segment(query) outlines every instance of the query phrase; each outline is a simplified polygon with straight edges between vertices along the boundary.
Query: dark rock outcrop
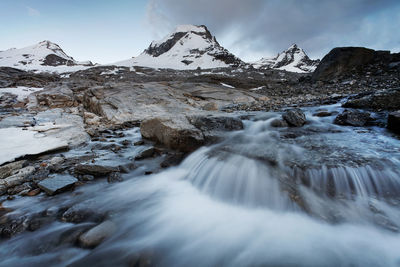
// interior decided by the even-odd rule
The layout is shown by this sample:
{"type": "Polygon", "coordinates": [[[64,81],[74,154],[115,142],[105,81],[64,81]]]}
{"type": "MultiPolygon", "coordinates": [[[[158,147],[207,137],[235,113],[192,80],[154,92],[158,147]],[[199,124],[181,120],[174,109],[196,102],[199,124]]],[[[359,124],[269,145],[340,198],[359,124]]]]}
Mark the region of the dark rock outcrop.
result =
{"type": "Polygon", "coordinates": [[[383,90],[375,92],[371,94],[358,97],[351,99],[343,104],[343,107],[355,108],[367,109],[380,110],[400,110],[400,88],[396,89],[388,90],[383,90]]]}
{"type": "Polygon", "coordinates": [[[375,51],[375,50],[362,47],[339,47],[331,50],[322,60],[313,74],[312,78],[315,82],[319,80],[326,81],[331,80],[352,72],[362,71],[365,66],[373,64],[381,64],[381,67],[386,67],[388,68],[391,63],[399,60],[400,54],[391,54],[390,51],[375,51]]]}

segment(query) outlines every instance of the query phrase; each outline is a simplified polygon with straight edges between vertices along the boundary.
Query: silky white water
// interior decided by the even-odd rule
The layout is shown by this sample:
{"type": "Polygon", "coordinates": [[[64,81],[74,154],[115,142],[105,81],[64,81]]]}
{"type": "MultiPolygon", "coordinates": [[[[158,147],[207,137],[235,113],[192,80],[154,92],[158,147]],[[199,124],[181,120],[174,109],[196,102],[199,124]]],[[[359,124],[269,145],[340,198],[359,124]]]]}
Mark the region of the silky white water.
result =
{"type": "Polygon", "coordinates": [[[400,266],[400,236],[399,232],[400,212],[400,140],[384,130],[375,127],[365,128],[341,127],[331,124],[333,117],[322,118],[312,117],[312,108],[307,115],[311,123],[299,129],[278,129],[270,127],[270,123],[278,114],[259,114],[251,121],[245,121],[245,130],[228,134],[219,144],[201,148],[190,155],[180,165],[150,176],[137,176],[117,185],[101,189],[97,186],[79,188],[84,194],[76,194],[76,203],[97,209],[109,211],[111,220],[118,226],[117,232],[93,250],[85,250],[72,247],[50,249],[38,254],[30,252],[30,247],[41,241],[54,239],[75,225],[58,223],[40,231],[21,235],[0,246],[1,266],[31,263],[80,266],[123,266],[131,264],[138,255],[148,255],[155,266],[400,266]]]}

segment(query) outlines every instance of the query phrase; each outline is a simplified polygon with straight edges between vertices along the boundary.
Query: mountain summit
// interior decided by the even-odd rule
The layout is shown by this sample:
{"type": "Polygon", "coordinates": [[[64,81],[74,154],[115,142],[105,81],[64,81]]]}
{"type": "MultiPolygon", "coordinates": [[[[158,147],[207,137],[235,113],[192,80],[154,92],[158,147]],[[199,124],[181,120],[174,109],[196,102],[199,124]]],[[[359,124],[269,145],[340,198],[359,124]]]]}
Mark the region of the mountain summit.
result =
{"type": "Polygon", "coordinates": [[[84,62],[78,62],[64,52],[60,47],[60,46],[52,42],[46,40],[34,45],[18,49],[13,48],[5,51],[0,51],[0,66],[4,66],[18,68],[27,70],[48,71],[57,71],[63,69],[73,71],[79,69],[76,67],[89,66],[94,66],[90,61],[84,62]],[[68,67],[70,68],[63,68],[68,67]]]}
{"type": "Polygon", "coordinates": [[[299,72],[303,73],[308,72],[313,72],[316,68],[320,61],[321,60],[311,60],[307,55],[304,50],[299,48],[295,43],[286,50],[280,53],[274,58],[262,58],[261,60],[251,63],[255,68],[271,68],[289,71],[292,72],[299,72]]]}
{"type": "Polygon", "coordinates": [[[116,63],[116,65],[125,66],[142,66],[156,68],[188,69],[205,68],[211,68],[237,66],[245,63],[232,54],[218,43],[216,39],[204,25],[199,26],[189,25],[179,25],[176,30],[159,41],[153,41],[147,49],[137,57],[116,63]]]}

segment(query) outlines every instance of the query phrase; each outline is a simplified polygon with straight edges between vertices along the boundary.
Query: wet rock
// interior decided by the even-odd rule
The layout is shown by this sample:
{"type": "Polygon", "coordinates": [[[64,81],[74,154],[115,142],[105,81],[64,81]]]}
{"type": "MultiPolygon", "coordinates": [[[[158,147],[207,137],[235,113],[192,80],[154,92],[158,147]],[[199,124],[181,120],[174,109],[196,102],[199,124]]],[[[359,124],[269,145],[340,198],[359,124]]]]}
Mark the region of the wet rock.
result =
{"type": "Polygon", "coordinates": [[[320,117],[328,117],[333,115],[333,113],[326,110],[320,110],[313,114],[313,116],[320,117]]]}
{"type": "Polygon", "coordinates": [[[154,153],[155,155],[155,149],[153,147],[149,147],[151,148],[148,148],[140,152],[135,158],[135,160],[140,160],[148,158],[153,157],[154,153]]]}
{"type": "Polygon", "coordinates": [[[96,177],[103,177],[113,172],[118,172],[120,168],[116,167],[109,166],[95,165],[77,165],[74,170],[76,174],[84,175],[87,174],[92,175],[96,177]]]}
{"type": "Polygon", "coordinates": [[[363,112],[355,110],[346,110],[341,114],[340,114],[335,118],[334,123],[340,125],[350,126],[354,126],[358,127],[365,126],[368,122],[372,120],[372,119],[369,112],[363,112]]]}
{"type": "Polygon", "coordinates": [[[105,215],[97,211],[96,211],[89,207],[83,204],[78,204],[68,209],[61,214],[61,220],[67,222],[73,223],[92,222],[98,222],[96,223],[103,221],[105,217],[105,215]]]}
{"type": "Polygon", "coordinates": [[[306,122],[306,117],[303,111],[299,109],[293,109],[286,111],[282,116],[282,118],[291,126],[298,127],[303,126],[306,122]]]}
{"type": "Polygon", "coordinates": [[[128,173],[132,170],[136,169],[137,167],[134,162],[130,162],[132,163],[129,163],[121,165],[118,166],[121,173],[128,173]]]}
{"type": "Polygon", "coordinates": [[[18,162],[14,162],[1,166],[0,169],[0,179],[2,179],[12,175],[12,173],[22,168],[26,161],[16,161],[18,162]]]}
{"type": "Polygon", "coordinates": [[[38,183],[38,186],[49,195],[53,195],[64,191],[67,190],[72,187],[78,181],[76,178],[69,175],[57,175],[57,176],[50,178],[48,178],[38,183]]]}
{"type": "Polygon", "coordinates": [[[141,140],[134,142],[135,147],[136,146],[139,146],[144,145],[144,141],[142,140],[141,140]]]}
{"type": "Polygon", "coordinates": [[[79,180],[84,181],[91,181],[95,179],[96,178],[92,175],[91,175],[85,174],[87,175],[82,175],[79,179],[79,180]]]}
{"type": "Polygon", "coordinates": [[[224,132],[228,131],[243,130],[243,123],[239,118],[227,116],[215,115],[201,116],[197,115],[195,116],[188,116],[189,122],[201,131],[204,137],[207,142],[214,142],[218,140],[218,138],[222,136],[224,132]]]}
{"type": "Polygon", "coordinates": [[[186,117],[182,116],[175,116],[177,117],[165,118],[154,118],[143,121],[140,128],[142,136],[145,138],[155,141],[164,145],[170,148],[185,152],[190,152],[194,150],[203,145],[205,141],[202,132],[194,126],[188,121],[186,117]]]}
{"type": "Polygon", "coordinates": [[[400,111],[396,111],[388,114],[387,124],[387,128],[392,131],[396,133],[400,134],[400,111]]]}
{"type": "Polygon", "coordinates": [[[167,155],[167,156],[164,160],[160,165],[162,168],[167,168],[172,166],[176,166],[180,164],[183,160],[185,156],[185,153],[173,153],[169,155],[167,155]]]}
{"type": "Polygon", "coordinates": [[[97,246],[105,239],[111,236],[116,230],[116,226],[113,222],[109,221],[106,221],[102,223],[91,229],[79,237],[79,241],[81,246],[87,248],[92,248],[97,246]]]}
{"type": "Polygon", "coordinates": [[[118,172],[114,172],[110,174],[109,175],[107,178],[108,183],[112,183],[121,182],[123,181],[123,179],[121,175],[122,174],[118,172]]]}
{"type": "Polygon", "coordinates": [[[275,120],[271,121],[271,126],[274,127],[287,127],[289,126],[287,122],[285,120],[281,119],[273,119],[275,120]]]}
{"type": "Polygon", "coordinates": [[[132,143],[132,142],[128,140],[124,140],[120,143],[125,147],[127,147],[131,145],[132,143]]]}
{"type": "Polygon", "coordinates": [[[50,173],[50,171],[46,168],[41,168],[37,170],[29,177],[30,179],[31,180],[37,183],[47,178],[50,173]]]}

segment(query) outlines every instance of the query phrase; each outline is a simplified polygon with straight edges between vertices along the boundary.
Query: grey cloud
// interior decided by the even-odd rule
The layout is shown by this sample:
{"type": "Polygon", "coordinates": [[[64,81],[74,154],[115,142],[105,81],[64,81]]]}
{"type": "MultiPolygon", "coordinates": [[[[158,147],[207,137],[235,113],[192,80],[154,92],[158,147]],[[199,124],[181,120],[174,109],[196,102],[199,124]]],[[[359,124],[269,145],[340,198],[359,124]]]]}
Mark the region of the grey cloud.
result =
{"type": "Polygon", "coordinates": [[[390,37],[386,29],[400,29],[400,22],[398,12],[400,12],[400,1],[396,0],[296,0],[202,0],[193,1],[185,0],[150,0],[148,12],[149,23],[162,32],[178,24],[205,24],[217,37],[224,36],[228,33],[234,31],[232,46],[241,47],[257,52],[272,51],[278,52],[286,48],[293,43],[297,43],[313,55],[319,56],[328,51],[334,46],[349,45],[380,46],[386,45],[385,49],[391,49],[399,46],[400,37],[394,33],[390,37]],[[376,40],[377,35],[388,40],[376,40]]]}

